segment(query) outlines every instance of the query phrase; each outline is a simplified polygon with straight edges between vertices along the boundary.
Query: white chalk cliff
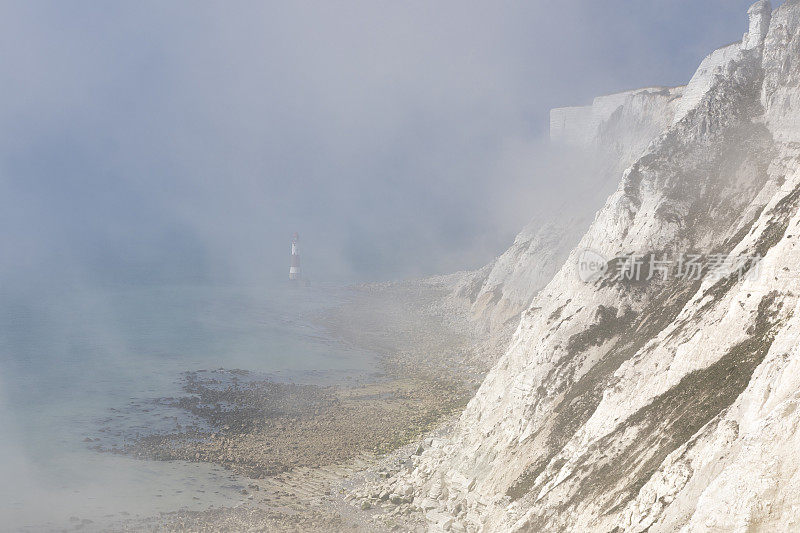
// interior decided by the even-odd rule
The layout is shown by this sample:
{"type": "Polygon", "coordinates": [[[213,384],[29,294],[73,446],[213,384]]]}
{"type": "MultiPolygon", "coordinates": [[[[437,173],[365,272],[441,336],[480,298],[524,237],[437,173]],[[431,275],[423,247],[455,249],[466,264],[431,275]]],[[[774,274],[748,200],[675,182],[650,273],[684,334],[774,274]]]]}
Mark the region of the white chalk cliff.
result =
{"type": "Polygon", "coordinates": [[[592,222],[595,213],[617,186],[621,172],[641,156],[648,144],[672,124],[684,88],[653,87],[598,97],[589,106],[560,108],[551,111],[550,136],[555,145],[572,149],[587,157],[587,165],[582,171],[591,175],[583,178],[583,184],[571,193],[569,202],[535,218],[518,234],[513,245],[490,265],[460,279],[454,294],[468,301],[472,317],[481,330],[495,334],[504,328],[516,326],[522,312],[530,305],[533,298],[553,277],[592,222]]]}
{"type": "Polygon", "coordinates": [[[749,8],[750,26],[742,41],[711,53],[685,88],[648,89],[599,98],[590,107],[553,110],[551,130],[554,141],[600,145],[617,159],[603,171],[616,176],[617,188],[564,253],[565,237],[552,229],[529,227],[510,250],[474,278],[465,293],[494,320],[507,321],[521,305],[526,307],[507,352],[495,365],[446,440],[433,440],[415,461],[416,467],[395,483],[413,487],[415,502],[434,530],[473,531],[800,531],[800,314],[800,139],[800,1],[789,0],[774,11],[766,0],[749,8]],[[575,270],[584,248],[611,260],[634,253],[659,256],[691,251],[745,258],[763,256],[760,269],[693,280],[675,276],[637,281],[620,280],[608,275],[584,283],[575,270]]]}

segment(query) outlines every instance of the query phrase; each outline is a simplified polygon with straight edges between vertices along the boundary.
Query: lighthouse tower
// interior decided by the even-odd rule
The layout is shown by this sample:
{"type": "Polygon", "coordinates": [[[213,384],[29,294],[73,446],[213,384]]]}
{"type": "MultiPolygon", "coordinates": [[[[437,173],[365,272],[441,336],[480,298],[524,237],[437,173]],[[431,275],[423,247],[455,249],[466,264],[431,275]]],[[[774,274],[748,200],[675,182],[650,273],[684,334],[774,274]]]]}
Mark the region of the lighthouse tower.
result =
{"type": "Polygon", "coordinates": [[[289,273],[289,280],[300,280],[301,276],[300,265],[300,259],[298,245],[299,237],[298,233],[295,232],[292,237],[291,246],[291,259],[289,273]]]}

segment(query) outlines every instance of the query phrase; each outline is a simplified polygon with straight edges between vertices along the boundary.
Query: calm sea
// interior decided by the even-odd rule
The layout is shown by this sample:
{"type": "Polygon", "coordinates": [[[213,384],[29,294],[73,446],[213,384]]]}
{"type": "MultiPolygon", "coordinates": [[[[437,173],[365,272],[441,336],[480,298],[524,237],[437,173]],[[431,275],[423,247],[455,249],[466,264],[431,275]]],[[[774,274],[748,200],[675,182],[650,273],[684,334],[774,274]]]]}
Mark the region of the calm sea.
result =
{"type": "Polygon", "coordinates": [[[311,321],[310,316],[347,298],[348,290],[334,287],[250,287],[173,286],[138,288],[63,288],[37,291],[0,288],[0,518],[0,529],[36,531],[85,524],[97,528],[108,522],[183,508],[198,509],[239,503],[246,481],[218,467],[198,463],[145,461],[92,450],[88,439],[123,439],[138,432],[168,430],[180,422],[170,413],[159,409],[153,399],[180,394],[180,376],[183,371],[220,368],[244,369],[292,381],[335,381],[374,370],[374,356],[339,344],[311,321]],[[100,432],[110,424],[120,426],[115,436],[100,432]]]}

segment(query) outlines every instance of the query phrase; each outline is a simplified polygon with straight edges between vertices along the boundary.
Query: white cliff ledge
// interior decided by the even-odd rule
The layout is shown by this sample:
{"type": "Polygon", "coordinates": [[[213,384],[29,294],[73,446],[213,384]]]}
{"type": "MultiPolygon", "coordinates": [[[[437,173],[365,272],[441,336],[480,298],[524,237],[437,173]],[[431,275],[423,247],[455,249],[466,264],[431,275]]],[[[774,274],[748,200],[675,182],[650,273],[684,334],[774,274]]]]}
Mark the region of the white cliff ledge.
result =
{"type": "Polygon", "coordinates": [[[645,111],[649,107],[653,108],[652,114],[660,113],[670,117],[674,116],[674,103],[682,94],[684,87],[649,87],[596,97],[591,104],[586,106],[553,108],[550,112],[550,137],[552,141],[584,146],[588,146],[595,142],[600,132],[602,125],[611,119],[614,113],[623,107],[645,111]]]}

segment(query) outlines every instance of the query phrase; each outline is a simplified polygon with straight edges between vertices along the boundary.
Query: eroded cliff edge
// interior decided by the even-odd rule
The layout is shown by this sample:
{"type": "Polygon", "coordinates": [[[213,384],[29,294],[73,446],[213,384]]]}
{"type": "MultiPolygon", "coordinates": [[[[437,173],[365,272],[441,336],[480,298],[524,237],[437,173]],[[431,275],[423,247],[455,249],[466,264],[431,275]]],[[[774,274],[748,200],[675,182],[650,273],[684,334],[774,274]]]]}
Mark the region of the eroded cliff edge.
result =
{"type": "Polygon", "coordinates": [[[537,214],[516,237],[511,247],[494,261],[482,269],[464,274],[456,278],[453,290],[454,297],[467,305],[471,318],[477,329],[499,341],[506,341],[518,323],[522,312],[529,307],[535,295],[550,281],[591,224],[595,214],[616,187],[622,171],[639,158],[650,143],[672,125],[685,87],[650,87],[598,97],[588,106],[551,109],[550,134],[553,149],[560,150],[563,158],[575,157],[583,162],[570,170],[583,175],[573,179],[568,201],[537,214]]]}

